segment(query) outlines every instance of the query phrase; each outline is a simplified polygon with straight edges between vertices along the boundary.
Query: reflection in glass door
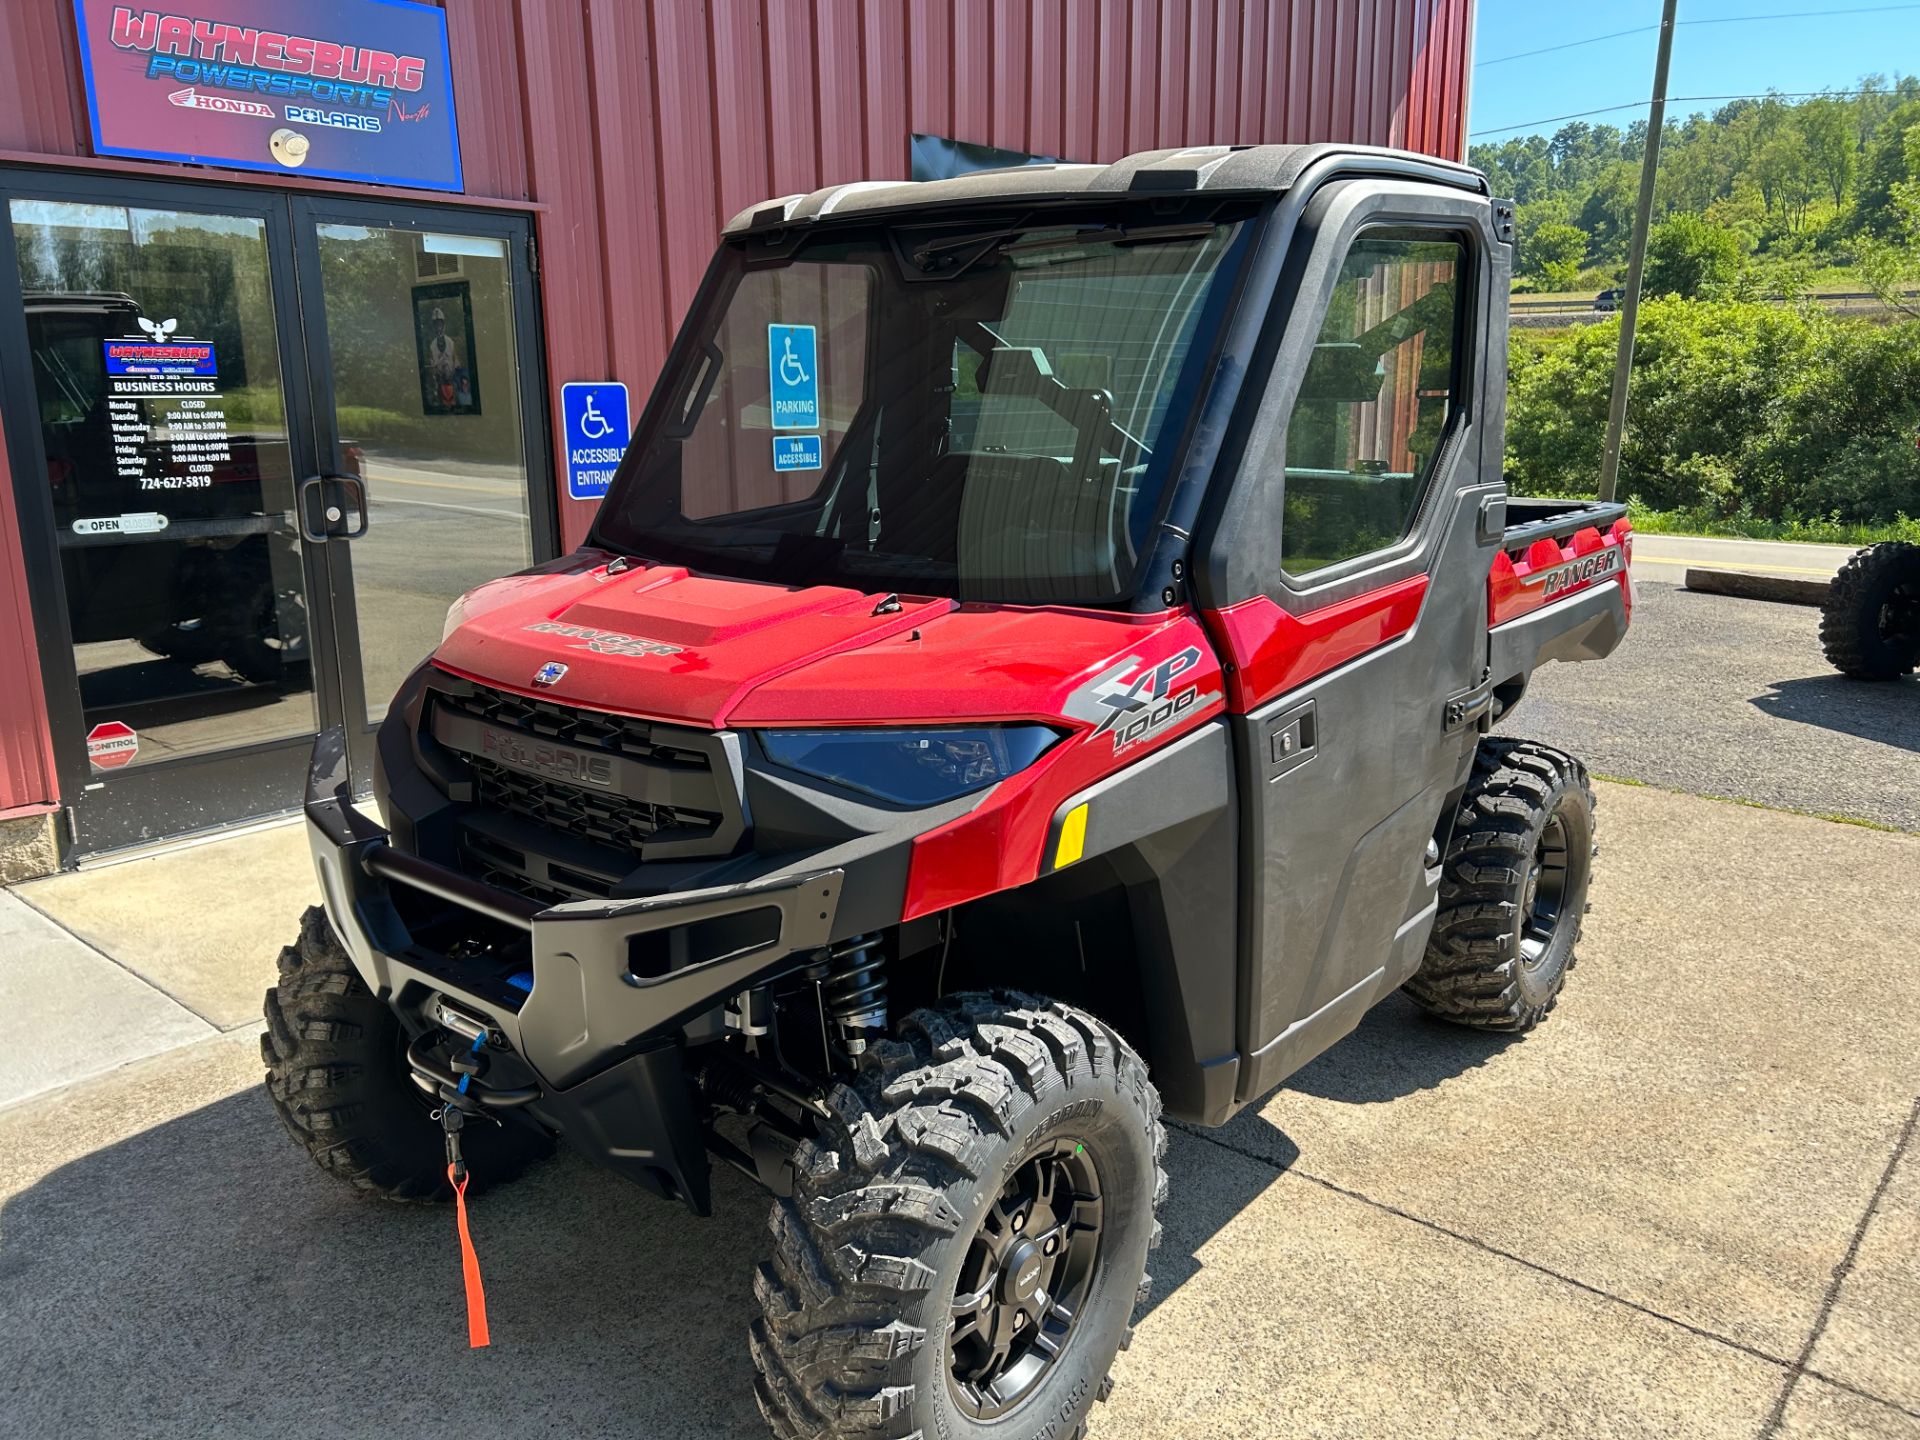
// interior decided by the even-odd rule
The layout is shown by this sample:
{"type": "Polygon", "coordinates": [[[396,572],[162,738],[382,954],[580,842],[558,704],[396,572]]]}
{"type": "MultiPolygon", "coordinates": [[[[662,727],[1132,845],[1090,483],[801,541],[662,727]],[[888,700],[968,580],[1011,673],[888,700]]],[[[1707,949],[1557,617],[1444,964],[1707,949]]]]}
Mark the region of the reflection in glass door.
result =
{"type": "Polygon", "coordinates": [[[305,568],[293,513],[297,459],[288,433],[266,220],[261,217],[17,197],[9,203],[47,491],[82,714],[90,790],[111,776],[185,756],[226,751],[313,732],[317,724],[305,568]]]}
{"type": "Polygon", "coordinates": [[[463,590],[531,563],[527,458],[523,428],[521,358],[510,250],[504,237],[324,221],[315,226],[327,354],[314,360],[315,372],[330,381],[331,417],[324,397],[315,401],[323,431],[331,418],[345,455],[364,477],[368,506],[367,532],[350,547],[359,667],[368,724],[379,721],[400,682],[439,642],[448,606],[463,590]]]}

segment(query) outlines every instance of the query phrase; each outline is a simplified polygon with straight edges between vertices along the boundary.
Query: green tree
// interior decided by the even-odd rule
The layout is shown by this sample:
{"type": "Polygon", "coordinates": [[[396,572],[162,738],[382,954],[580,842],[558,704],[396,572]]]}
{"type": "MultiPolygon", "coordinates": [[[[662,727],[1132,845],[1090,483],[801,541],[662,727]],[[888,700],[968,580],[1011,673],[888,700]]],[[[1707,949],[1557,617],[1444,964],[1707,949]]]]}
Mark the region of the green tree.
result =
{"type": "Polygon", "coordinates": [[[1852,218],[1855,230],[1882,237],[1902,227],[1903,220],[1895,201],[1895,188],[1915,178],[1916,171],[1909,159],[1908,136],[1920,129],[1920,101],[1909,101],[1892,110],[1876,131],[1861,169],[1852,218]]]}
{"type": "Polygon", "coordinates": [[[1547,290],[1564,291],[1573,288],[1585,257],[1587,238],[1584,232],[1572,225],[1561,223],[1546,223],[1523,234],[1520,255],[1523,273],[1541,282],[1547,290]]]}
{"type": "MultiPolygon", "coordinates": [[[[1648,300],[1641,314],[1621,471],[1621,493],[1654,506],[1777,521],[1836,517],[1845,522],[1884,523],[1920,511],[1920,462],[1911,439],[1920,421],[1920,322],[1878,323],[1811,308],[1665,297],[1648,300]]],[[[1609,321],[1552,334],[1517,331],[1511,348],[1507,467],[1520,493],[1587,493],[1598,470],[1619,322],[1609,321]]]]}
{"type": "Polygon", "coordinates": [[[1836,208],[1842,205],[1853,176],[1856,157],[1855,127],[1852,102],[1836,97],[1824,96],[1808,100],[1794,109],[1810,169],[1824,185],[1836,208]]]}
{"type": "Polygon", "coordinates": [[[1678,295],[1692,299],[1719,292],[1737,283],[1746,251],[1739,234],[1691,214],[1680,213],[1652,228],[1649,235],[1644,286],[1648,295],[1678,295]]]}
{"type": "Polygon", "coordinates": [[[1596,255],[1615,260],[1625,259],[1631,232],[1638,191],[1640,165],[1622,161],[1609,166],[1597,179],[1579,212],[1577,223],[1590,237],[1590,248],[1596,255]]]}
{"type": "MultiPolygon", "coordinates": [[[[1920,302],[1912,292],[1920,286],[1920,178],[1893,181],[1889,187],[1887,235],[1862,235],[1855,243],[1855,265],[1872,289],[1891,310],[1920,320],[1920,302]]],[[[1920,122],[1905,129],[1903,141],[1906,164],[1913,175],[1920,176],[1920,122]]]]}

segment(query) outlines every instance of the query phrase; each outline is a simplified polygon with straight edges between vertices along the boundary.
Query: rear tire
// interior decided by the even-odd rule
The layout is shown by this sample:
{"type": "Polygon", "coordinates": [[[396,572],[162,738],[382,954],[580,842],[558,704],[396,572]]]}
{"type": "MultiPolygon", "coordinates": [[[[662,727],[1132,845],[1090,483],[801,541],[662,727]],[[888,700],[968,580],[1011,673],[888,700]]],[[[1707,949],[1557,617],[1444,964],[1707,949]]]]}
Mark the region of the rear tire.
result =
{"type": "Polygon", "coordinates": [[[1858,550],[1835,576],[1822,609],[1820,637],[1827,660],[1843,674],[1859,679],[1886,680],[1910,673],[1920,664],[1920,545],[1894,540],[1858,550]]]}
{"type": "MultiPolygon", "coordinates": [[[[360,1191],[402,1201],[450,1199],[442,1128],[431,1118],[433,1103],[408,1078],[403,1034],[398,1018],[365,985],[332,931],[324,910],[316,905],[303,913],[298,940],[279,953],[279,983],[265,993],[267,1032],[260,1040],[269,1098],[289,1133],[324,1171],[360,1191]]],[[[511,1179],[553,1150],[550,1138],[510,1118],[497,1128],[484,1121],[470,1121],[461,1136],[475,1194],[511,1179]]]]}
{"type": "Polygon", "coordinates": [[[1570,755],[1534,742],[1492,737],[1482,740],[1444,859],[1437,920],[1420,968],[1404,988],[1409,997],[1433,1015],[1474,1028],[1524,1033],[1538,1025],[1554,1007],[1572,965],[1586,910],[1594,842],[1594,798],[1584,767],[1570,755]]]}
{"type": "Polygon", "coordinates": [[[1110,1028],[1083,1012],[1024,995],[963,995],[907,1017],[900,1040],[874,1045],[866,1074],[828,1097],[836,1116],[795,1154],[796,1192],[773,1209],[774,1256],[755,1278],[762,1314],[749,1333],[760,1409],[779,1440],[893,1440],[897,1437],[1081,1436],[1092,1405],[1110,1390],[1109,1370],[1147,1288],[1146,1257],[1159,1235],[1155,1212],[1165,1190],[1160,1104],[1142,1062],[1110,1028]]]}

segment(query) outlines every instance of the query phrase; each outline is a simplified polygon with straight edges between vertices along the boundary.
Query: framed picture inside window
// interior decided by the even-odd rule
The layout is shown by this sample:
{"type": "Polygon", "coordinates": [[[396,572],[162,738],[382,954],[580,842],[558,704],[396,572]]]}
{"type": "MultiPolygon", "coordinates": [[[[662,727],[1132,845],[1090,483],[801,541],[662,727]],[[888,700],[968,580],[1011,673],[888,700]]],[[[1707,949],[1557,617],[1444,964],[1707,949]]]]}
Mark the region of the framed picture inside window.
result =
{"type": "Polygon", "coordinates": [[[412,293],[423,411],[426,416],[479,415],[481,410],[469,281],[463,280],[416,286],[412,293]]]}

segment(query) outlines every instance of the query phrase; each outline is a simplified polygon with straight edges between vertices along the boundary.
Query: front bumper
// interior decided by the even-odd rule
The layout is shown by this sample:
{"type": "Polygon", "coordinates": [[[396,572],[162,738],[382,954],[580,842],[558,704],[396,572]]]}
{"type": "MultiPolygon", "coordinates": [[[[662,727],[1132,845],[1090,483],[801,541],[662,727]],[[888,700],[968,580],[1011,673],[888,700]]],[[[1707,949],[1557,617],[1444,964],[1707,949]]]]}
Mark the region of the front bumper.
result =
{"type": "MultiPolygon", "coordinates": [[[[683,1028],[741,991],[766,982],[832,941],[847,870],[831,863],[791,866],[734,884],[653,897],[542,905],[393,847],[388,832],[351,805],[344,735],[337,728],[318,737],[304,803],[309,838],[329,919],[363,979],[417,1036],[448,1009],[480,1023],[532,1073],[532,1087],[515,1083],[493,1096],[564,1134],[576,1148],[704,1214],[709,1209],[705,1136],[682,1065],[683,1028]],[[494,937],[484,961],[435,947],[430,917],[452,913],[473,932],[494,937]]],[[[472,1094],[485,1106],[490,1096],[483,1079],[472,1094]]]]}

